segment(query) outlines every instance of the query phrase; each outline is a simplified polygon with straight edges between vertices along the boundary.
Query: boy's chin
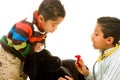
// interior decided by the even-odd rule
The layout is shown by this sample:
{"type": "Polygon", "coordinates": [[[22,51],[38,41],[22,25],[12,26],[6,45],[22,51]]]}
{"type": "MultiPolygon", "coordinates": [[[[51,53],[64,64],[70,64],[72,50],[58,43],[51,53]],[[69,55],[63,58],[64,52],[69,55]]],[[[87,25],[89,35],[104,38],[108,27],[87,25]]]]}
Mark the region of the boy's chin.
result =
{"type": "Polygon", "coordinates": [[[54,31],[49,32],[52,33],[56,31],[54,31]]]}
{"type": "Polygon", "coordinates": [[[56,31],[54,31],[47,31],[47,33],[52,33],[56,31]]]}

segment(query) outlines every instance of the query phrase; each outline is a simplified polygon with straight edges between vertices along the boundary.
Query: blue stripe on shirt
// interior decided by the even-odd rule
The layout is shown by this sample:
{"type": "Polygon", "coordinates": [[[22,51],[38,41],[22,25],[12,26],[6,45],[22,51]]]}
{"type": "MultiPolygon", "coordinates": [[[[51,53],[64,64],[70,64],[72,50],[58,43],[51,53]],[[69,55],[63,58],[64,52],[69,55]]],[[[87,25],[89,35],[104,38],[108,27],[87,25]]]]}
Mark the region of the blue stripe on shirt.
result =
{"type": "Polygon", "coordinates": [[[13,27],[10,31],[11,35],[12,33],[12,38],[16,40],[19,40],[25,41],[29,40],[18,33],[16,33],[14,28],[13,27]]]}

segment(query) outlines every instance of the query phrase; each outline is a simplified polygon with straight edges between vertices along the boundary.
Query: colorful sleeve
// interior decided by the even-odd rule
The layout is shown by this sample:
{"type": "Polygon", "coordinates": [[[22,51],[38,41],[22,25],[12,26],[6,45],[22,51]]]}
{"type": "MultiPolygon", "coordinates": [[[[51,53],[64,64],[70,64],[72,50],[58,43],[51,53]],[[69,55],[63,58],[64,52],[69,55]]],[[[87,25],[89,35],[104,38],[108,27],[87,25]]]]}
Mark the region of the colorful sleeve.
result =
{"type": "Polygon", "coordinates": [[[32,31],[30,25],[25,23],[20,22],[14,25],[14,26],[10,31],[9,36],[8,34],[8,38],[7,42],[8,40],[8,45],[12,47],[14,47],[14,49],[15,49],[21,53],[23,54],[21,55],[26,55],[28,53],[30,45],[27,43],[28,39],[28,37],[32,35],[32,31]]]}

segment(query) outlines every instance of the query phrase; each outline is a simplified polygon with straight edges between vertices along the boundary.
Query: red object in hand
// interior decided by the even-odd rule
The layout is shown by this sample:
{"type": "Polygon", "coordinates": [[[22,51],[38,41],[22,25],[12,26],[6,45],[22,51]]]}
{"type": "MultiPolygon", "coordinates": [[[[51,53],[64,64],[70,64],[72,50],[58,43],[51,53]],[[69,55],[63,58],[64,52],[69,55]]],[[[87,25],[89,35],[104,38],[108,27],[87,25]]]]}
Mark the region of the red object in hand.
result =
{"type": "Polygon", "coordinates": [[[74,56],[77,58],[77,63],[80,68],[80,63],[79,63],[81,56],[79,55],[74,56]]]}

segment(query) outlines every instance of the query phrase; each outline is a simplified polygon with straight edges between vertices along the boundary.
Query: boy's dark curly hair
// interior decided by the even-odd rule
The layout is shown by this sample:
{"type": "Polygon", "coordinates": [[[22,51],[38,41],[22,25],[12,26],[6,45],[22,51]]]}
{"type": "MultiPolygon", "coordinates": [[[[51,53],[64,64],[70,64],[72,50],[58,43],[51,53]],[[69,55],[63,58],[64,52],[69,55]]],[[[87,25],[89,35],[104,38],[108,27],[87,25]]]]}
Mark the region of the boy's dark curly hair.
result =
{"type": "Polygon", "coordinates": [[[65,10],[63,5],[62,5],[60,0],[43,0],[43,1],[39,7],[38,11],[38,15],[42,15],[44,17],[45,21],[50,20],[55,20],[59,17],[63,17],[64,19],[65,15],[65,10]]]}

